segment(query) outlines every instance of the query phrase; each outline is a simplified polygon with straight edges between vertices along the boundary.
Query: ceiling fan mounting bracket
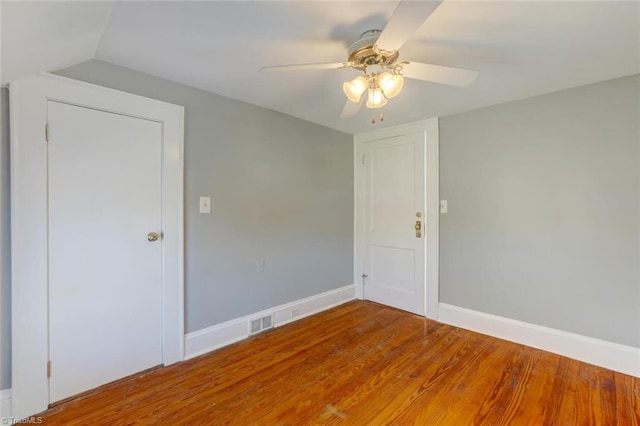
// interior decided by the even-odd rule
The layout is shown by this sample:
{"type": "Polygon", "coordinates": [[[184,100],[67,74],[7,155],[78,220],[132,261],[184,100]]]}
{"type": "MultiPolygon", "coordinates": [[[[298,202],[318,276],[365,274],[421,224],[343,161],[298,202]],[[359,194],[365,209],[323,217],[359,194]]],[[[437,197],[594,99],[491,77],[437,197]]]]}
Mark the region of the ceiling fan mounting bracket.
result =
{"type": "Polygon", "coordinates": [[[371,65],[379,65],[382,67],[388,67],[398,59],[399,51],[385,51],[378,48],[375,44],[382,31],[375,29],[364,32],[361,36],[360,39],[351,45],[348,51],[348,61],[352,63],[352,67],[364,72],[366,68],[371,65]]]}

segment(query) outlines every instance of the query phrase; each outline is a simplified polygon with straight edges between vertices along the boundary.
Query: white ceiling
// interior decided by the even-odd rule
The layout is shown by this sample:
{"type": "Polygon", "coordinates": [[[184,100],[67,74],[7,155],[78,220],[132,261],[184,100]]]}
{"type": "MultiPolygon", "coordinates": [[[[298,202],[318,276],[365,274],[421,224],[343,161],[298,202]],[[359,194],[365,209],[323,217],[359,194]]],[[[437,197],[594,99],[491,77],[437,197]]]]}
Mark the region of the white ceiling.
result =
{"type": "MultiPolygon", "coordinates": [[[[320,62],[338,62],[346,60],[346,48],[365,30],[384,27],[398,1],[330,2],[326,1],[92,2],[2,2],[2,83],[37,72],[55,70],[92,58],[96,58],[291,115],[350,133],[372,130],[370,110],[363,109],[355,118],[339,119],[345,100],[341,85],[358,74],[353,70],[300,71],[284,73],[259,73],[262,66],[320,62]]],[[[403,91],[384,108],[385,126],[454,113],[640,72],[640,3],[600,1],[547,2],[535,1],[467,1],[445,0],[401,51],[401,59],[479,70],[479,78],[465,89],[407,79],[403,91]]]]}

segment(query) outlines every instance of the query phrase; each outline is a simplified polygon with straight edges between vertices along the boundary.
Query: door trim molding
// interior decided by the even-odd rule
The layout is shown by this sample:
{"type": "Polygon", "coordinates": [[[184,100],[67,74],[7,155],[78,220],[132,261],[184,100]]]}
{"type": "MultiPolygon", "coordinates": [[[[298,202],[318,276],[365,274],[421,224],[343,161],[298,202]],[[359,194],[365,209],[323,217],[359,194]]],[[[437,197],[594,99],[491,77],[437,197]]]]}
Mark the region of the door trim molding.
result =
{"type": "Polygon", "coordinates": [[[0,391],[0,421],[5,418],[12,417],[11,400],[11,389],[4,389],[0,391]]]}
{"type": "Polygon", "coordinates": [[[434,320],[438,320],[439,303],[439,154],[438,117],[421,121],[358,134],[354,136],[354,274],[354,282],[356,286],[356,297],[363,300],[363,285],[362,280],[364,256],[364,206],[365,176],[362,161],[364,150],[364,144],[371,141],[399,136],[411,133],[423,132],[425,136],[426,210],[425,214],[426,230],[426,241],[425,262],[426,268],[425,281],[425,316],[434,320]]]}
{"type": "Polygon", "coordinates": [[[21,418],[46,410],[49,402],[49,389],[46,368],[48,357],[48,247],[47,144],[44,131],[47,120],[47,100],[53,100],[160,122],[163,126],[162,191],[162,228],[164,233],[162,256],[162,283],[163,361],[166,366],[184,359],[183,211],[183,157],[184,111],[183,107],[49,74],[42,74],[17,81],[10,85],[11,152],[12,312],[12,395],[13,417],[21,418]]]}

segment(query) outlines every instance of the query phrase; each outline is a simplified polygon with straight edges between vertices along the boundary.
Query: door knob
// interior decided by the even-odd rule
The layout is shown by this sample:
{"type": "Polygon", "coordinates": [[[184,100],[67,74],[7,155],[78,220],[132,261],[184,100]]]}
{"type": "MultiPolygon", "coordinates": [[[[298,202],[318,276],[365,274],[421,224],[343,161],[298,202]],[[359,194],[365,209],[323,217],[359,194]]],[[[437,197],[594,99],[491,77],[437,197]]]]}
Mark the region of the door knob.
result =
{"type": "Polygon", "coordinates": [[[154,232],[150,232],[147,237],[149,242],[154,242],[158,240],[160,236],[158,233],[154,232]]]}

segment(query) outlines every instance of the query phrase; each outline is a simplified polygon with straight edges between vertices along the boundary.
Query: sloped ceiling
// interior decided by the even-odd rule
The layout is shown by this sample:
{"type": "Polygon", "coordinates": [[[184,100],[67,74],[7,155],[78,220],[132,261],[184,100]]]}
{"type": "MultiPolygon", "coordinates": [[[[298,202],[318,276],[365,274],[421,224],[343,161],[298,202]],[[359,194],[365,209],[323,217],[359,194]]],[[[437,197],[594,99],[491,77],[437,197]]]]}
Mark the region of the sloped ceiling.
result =
{"type": "MultiPolygon", "coordinates": [[[[7,82],[36,72],[56,70],[93,57],[284,113],[350,133],[372,130],[370,110],[363,109],[358,116],[347,119],[339,118],[345,100],[341,87],[343,82],[358,75],[354,70],[303,71],[284,73],[260,73],[259,68],[270,65],[344,61],[348,47],[364,31],[375,28],[383,29],[398,1],[331,2],[327,1],[147,2],[49,2],[40,3],[2,2],[2,81],[7,82]]],[[[401,58],[478,70],[480,76],[471,86],[460,88],[407,79],[404,90],[384,108],[385,121],[375,126],[385,126],[454,113],[640,72],[640,2],[612,2],[466,1],[446,0],[401,50],[401,58]]]]}
{"type": "Polygon", "coordinates": [[[16,1],[1,1],[0,6],[1,18],[1,81],[3,85],[14,80],[45,71],[51,71],[94,58],[100,41],[112,11],[116,2],[60,2],[50,1],[38,2],[16,1]]]}

